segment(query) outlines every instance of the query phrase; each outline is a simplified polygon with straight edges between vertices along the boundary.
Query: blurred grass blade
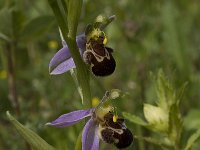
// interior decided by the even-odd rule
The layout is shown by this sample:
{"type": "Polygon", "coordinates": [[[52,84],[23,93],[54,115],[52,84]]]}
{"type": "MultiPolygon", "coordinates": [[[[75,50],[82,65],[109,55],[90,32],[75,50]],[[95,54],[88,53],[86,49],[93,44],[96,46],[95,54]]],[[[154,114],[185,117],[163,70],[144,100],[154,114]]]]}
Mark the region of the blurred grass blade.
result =
{"type": "Polygon", "coordinates": [[[25,40],[31,40],[38,39],[39,36],[41,36],[49,30],[54,24],[55,23],[54,20],[53,16],[45,15],[44,16],[40,16],[33,19],[28,22],[25,26],[22,32],[21,38],[23,38],[25,40]]]}
{"type": "Polygon", "coordinates": [[[125,112],[122,113],[123,117],[132,122],[142,126],[147,126],[147,123],[143,120],[141,118],[129,113],[125,112]]]}
{"type": "Polygon", "coordinates": [[[39,136],[31,130],[27,128],[20,123],[11,115],[10,114],[8,110],[6,113],[8,118],[13,125],[14,125],[16,129],[23,138],[30,144],[33,149],[38,150],[55,150],[54,148],[45,141],[39,136]]]}
{"type": "Polygon", "coordinates": [[[83,98],[83,94],[82,89],[78,82],[77,76],[77,72],[75,72],[76,70],[75,69],[71,69],[70,72],[73,79],[75,83],[77,89],[81,98],[82,103],[82,105],[84,101],[83,98]]]}
{"type": "Polygon", "coordinates": [[[184,150],[190,150],[195,141],[200,137],[200,129],[198,129],[195,133],[191,135],[187,142],[186,146],[185,146],[184,150]]]}
{"type": "Polygon", "coordinates": [[[9,37],[2,33],[0,33],[0,39],[2,40],[6,40],[4,41],[10,42],[11,41],[9,37]]]}
{"type": "Polygon", "coordinates": [[[165,147],[170,146],[170,143],[167,142],[163,139],[149,137],[145,137],[135,136],[135,138],[141,141],[142,140],[146,141],[146,142],[154,144],[162,147],[163,150],[164,148],[165,147]]]}
{"type": "Polygon", "coordinates": [[[76,142],[75,149],[76,150],[82,150],[82,133],[81,131],[76,142]]]}
{"type": "Polygon", "coordinates": [[[180,112],[179,107],[177,104],[173,104],[172,106],[171,104],[169,115],[169,129],[168,133],[170,140],[174,142],[176,144],[174,145],[179,145],[180,143],[181,135],[183,127],[183,120],[182,120],[180,112]]]}

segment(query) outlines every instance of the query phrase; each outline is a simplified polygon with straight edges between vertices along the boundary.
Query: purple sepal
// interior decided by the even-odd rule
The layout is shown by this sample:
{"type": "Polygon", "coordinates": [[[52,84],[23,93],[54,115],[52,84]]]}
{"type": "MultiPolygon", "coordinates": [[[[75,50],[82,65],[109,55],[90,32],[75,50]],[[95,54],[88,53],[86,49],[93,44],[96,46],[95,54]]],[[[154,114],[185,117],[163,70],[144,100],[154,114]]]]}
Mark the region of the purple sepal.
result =
{"type": "Polygon", "coordinates": [[[82,139],[82,150],[99,150],[99,139],[97,131],[98,126],[97,125],[93,119],[90,119],[86,124],[83,130],[82,139]]]}
{"type": "MultiPolygon", "coordinates": [[[[61,74],[68,71],[73,68],[75,68],[75,64],[71,56],[71,54],[68,47],[64,41],[63,42],[63,48],[61,49],[54,55],[49,64],[49,71],[51,75],[54,75],[61,74]]],[[[85,49],[86,39],[84,34],[82,34],[78,36],[77,35],[76,40],[77,44],[79,48],[79,51],[81,55],[82,56],[85,49]]]]}
{"type": "Polygon", "coordinates": [[[75,124],[80,121],[86,117],[91,116],[93,109],[90,109],[86,110],[79,110],[68,113],[60,116],[60,117],[53,121],[46,124],[47,125],[55,126],[56,127],[60,128],[73,125],[74,124],[75,124]]]}
{"type": "Polygon", "coordinates": [[[49,66],[49,71],[51,75],[61,74],[73,68],[75,68],[75,65],[73,59],[72,60],[71,55],[67,46],[64,47],[56,53],[52,59],[51,60],[49,66]]]}

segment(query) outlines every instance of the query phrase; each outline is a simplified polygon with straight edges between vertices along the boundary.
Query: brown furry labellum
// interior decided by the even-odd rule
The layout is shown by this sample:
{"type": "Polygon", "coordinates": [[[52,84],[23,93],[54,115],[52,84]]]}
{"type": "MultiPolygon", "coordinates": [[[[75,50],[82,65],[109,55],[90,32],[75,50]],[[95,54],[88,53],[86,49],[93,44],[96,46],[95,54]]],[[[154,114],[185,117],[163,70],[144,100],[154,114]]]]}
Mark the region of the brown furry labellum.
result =
{"type": "Polygon", "coordinates": [[[131,132],[126,126],[123,118],[118,118],[116,122],[113,122],[113,114],[111,113],[109,113],[105,115],[103,124],[99,125],[101,126],[99,129],[99,135],[101,139],[107,143],[112,144],[114,144],[117,148],[122,149],[127,147],[130,146],[133,141],[133,136],[131,132]]]}
{"type": "Polygon", "coordinates": [[[103,37],[99,37],[99,38],[95,40],[96,39],[90,39],[86,44],[86,50],[83,54],[83,58],[86,63],[90,65],[92,73],[96,76],[105,76],[109,75],[113,73],[115,69],[116,63],[112,55],[113,49],[109,48],[110,47],[105,47],[105,45],[103,43],[104,38],[103,37]]]}

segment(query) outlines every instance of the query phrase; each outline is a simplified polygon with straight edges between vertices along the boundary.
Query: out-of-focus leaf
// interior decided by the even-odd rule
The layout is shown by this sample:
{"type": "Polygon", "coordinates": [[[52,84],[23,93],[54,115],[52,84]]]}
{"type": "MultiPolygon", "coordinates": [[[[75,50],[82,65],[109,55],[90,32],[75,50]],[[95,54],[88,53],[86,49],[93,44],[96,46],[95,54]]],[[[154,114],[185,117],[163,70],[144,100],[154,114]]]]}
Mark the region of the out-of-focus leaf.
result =
{"type": "Polygon", "coordinates": [[[155,106],[148,104],[144,104],[144,109],[143,107],[144,111],[143,109],[144,113],[144,115],[149,124],[149,128],[155,131],[164,132],[166,133],[168,130],[168,113],[167,111],[160,107],[155,106]]]}
{"type": "Polygon", "coordinates": [[[182,98],[184,94],[184,92],[186,88],[186,87],[188,84],[188,82],[185,82],[180,88],[178,92],[176,97],[177,99],[177,103],[179,106],[180,101],[182,98]]]}
{"type": "Polygon", "coordinates": [[[183,122],[180,114],[179,109],[177,105],[178,104],[174,104],[170,107],[169,118],[169,130],[168,132],[170,140],[174,142],[175,143],[177,144],[175,145],[179,145],[179,144],[183,126],[183,122]]]}
{"type": "Polygon", "coordinates": [[[185,49],[181,44],[179,32],[178,26],[181,26],[177,20],[179,13],[177,10],[177,8],[172,1],[166,1],[164,5],[163,6],[161,13],[163,25],[165,32],[165,34],[163,34],[163,38],[165,46],[167,51],[172,57],[177,66],[177,68],[186,73],[186,74],[189,73],[189,67],[190,61],[188,61],[188,56],[185,49]]]}
{"type": "Polygon", "coordinates": [[[36,150],[54,150],[54,148],[45,141],[39,136],[31,130],[27,128],[20,123],[7,111],[6,113],[8,118],[13,125],[14,125],[16,129],[19,133],[32,147],[33,148],[36,150]]]}
{"type": "Polygon", "coordinates": [[[0,33],[0,39],[4,40],[8,42],[10,41],[10,38],[4,34],[2,33],[0,33]]]}
{"type": "Polygon", "coordinates": [[[12,25],[13,35],[15,39],[21,38],[19,37],[24,25],[25,21],[25,17],[23,12],[19,10],[15,10],[15,8],[12,12],[12,25]]]}
{"type": "Polygon", "coordinates": [[[82,150],[82,132],[81,132],[78,137],[77,142],[76,140],[75,150],[82,150]]]}
{"type": "Polygon", "coordinates": [[[1,23],[0,24],[0,32],[6,36],[10,38],[12,35],[12,19],[11,10],[7,8],[4,8],[0,10],[0,19],[1,23]]]}
{"type": "Polygon", "coordinates": [[[198,129],[200,126],[200,116],[199,118],[200,114],[200,110],[198,109],[191,109],[187,115],[184,119],[184,127],[189,130],[196,129],[198,129]]]}
{"type": "Polygon", "coordinates": [[[150,143],[161,146],[162,147],[171,146],[171,143],[166,139],[168,138],[155,139],[157,138],[147,137],[143,137],[135,136],[135,138],[139,140],[143,140],[150,143]]]}
{"type": "Polygon", "coordinates": [[[165,76],[162,70],[160,69],[157,76],[156,85],[156,91],[158,99],[157,102],[158,106],[166,110],[168,110],[170,105],[174,103],[175,99],[174,90],[169,82],[165,76]]]}
{"type": "Polygon", "coordinates": [[[122,113],[122,114],[124,117],[125,118],[130,121],[139,125],[143,126],[147,126],[147,124],[144,120],[139,117],[129,113],[125,112],[122,113]]]}
{"type": "Polygon", "coordinates": [[[33,40],[37,38],[42,35],[49,30],[51,26],[55,23],[54,18],[55,17],[49,16],[40,16],[38,17],[33,19],[28,23],[25,25],[23,32],[22,30],[22,35],[21,35],[23,39],[28,40],[26,39],[31,39],[33,40]]]}
{"type": "Polygon", "coordinates": [[[200,136],[200,129],[199,129],[194,133],[192,134],[188,140],[186,145],[184,149],[184,150],[188,150],[191,149],[191,148],[194,143],[200,136]]]}

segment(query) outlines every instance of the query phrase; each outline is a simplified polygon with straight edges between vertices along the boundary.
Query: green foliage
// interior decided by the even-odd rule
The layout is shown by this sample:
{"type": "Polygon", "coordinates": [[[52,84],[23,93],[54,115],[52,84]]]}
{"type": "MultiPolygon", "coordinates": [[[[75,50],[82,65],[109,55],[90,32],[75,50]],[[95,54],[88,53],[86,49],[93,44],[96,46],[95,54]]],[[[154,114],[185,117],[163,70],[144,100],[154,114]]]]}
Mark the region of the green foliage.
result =
{"type": "Polygon", "coordinates": [[[34,40],[38,39],[38,37],[42,35],[48,31],[49,31],[49,30],[52,26],[53,24],[54,26],[54,22],[53,19],[55,19],[51,16],[40,16],[30,20],[25,26],[21,34],[22,41],[23,40],[34,40]]]}
{"type": "Polygon", "coordinates": [[[198,129],[195,133],[190,136],[184,149],[185,150],[190,150],[195,141],[200,137],[200,129],[198,129]]]}
{"type": "Polygon", "coordinates": [[[7,111],[7,116],[10,121],[17,130],[19,133],[24,139],[25,140],[30,144],[33,149],[38,150],[53,150],[55,149],[51,146],[39,136],[31,130],[24,126],[20,123],[7,111]]]}
{"type": "Polygon", "coordinates": [[[121,113],[123,114],[123,117],[132,122],[142,126],[147,126],[147,124],[144,120],[139,117],[129,113],[125,112],[121,113]]]}
{"type": "MultiPolygon", "coordinates": [[[[114,89],[119,89],[126,95],[111,101],[116,104],[118,109],[124,111],[123,116],[127,119],[126,124],[134,134],[135,139],[133,145],[128,149],[149,150],[172,149],[172,144],[179,143],[179,149],[185,149],[187,141],[192,147],[188,146],[192,150],[198,150],[200,146],[200,141],[197,136],[188,142],[193,133],[195,134],[199,128],[200,122],[199,116],[200,100],[200,53],[199,49],[200,45],[200,17],[199,1],[185,1],[187,0],[167,1],[138,1],[134,0],[114,1],[115,0],[103,1],[95,0],[93,1],[83,1],[81,13],[77,30],[77,34],[83,33],[87,24],[91,23],[99,14],[107,16],[116,15],[116,20],[104,30],[108,38],[108,47],[112,47],[114,51],[113,55],[117,64],[115,73],[108,77],[102,79],[90,76],[90,84],[92,96],[101,98],[106,90],[114,89]],[[143,108],[144,104],[150,104],[157,108],[162,109],[169,114],[169,129],[165,132],[156,131],[151,132],[152,127],[143,114],[143,108]],[[149,72],[157,73],[159,67],[163,70],[152,80],[149,76],[149,72]],[[179,139],[172,142],[173,139],[179,139]]],[[[8,110],[14,112],[20,122],[22,122],[35,131],[46,141],[58,149],[65,150],[69,150],[74,149],[76,140],[85,123],[65,129],[44,128],[43,125],[50,120],[53,120],[61,114],[82,108],[81,100],[78,94],[72,78],[69,73],[55,77],[48,74],[48,64],[53,55],[62,47],[55,19],[47,1],[5,0],[7,1],[0,1],[0,99],[0,149],[5,150],[28,149],[24,142],[5,116],[5,111],[8,110]],[[15,74],[16,90],[21,112],[18,116],[10,98],[10,92],[8,82],[8,59],[6,55],[8,48],[11,48],[15,74]],[[51,46],[52,41],[55,46],[51,46]]],[[[68,25],[67,19],[68,7],[63,7],[61,14],[65,14],[65,23],[68,25]]],[[[59,7],[65,6],[70,0],[59,0],[59,7]]],[[[115,148],[102,144],[100,149],[113,149],[115,148]]],[[[65,29],[68,34],[68,27],[65,29]]]]}
{"type": "MultiPolygon", "coordinates": [[[[145,124],[137,117],[131,116],[130,113],[128,118],[126,112],[124,117],[133,122],[143,126],[162,135],[163,137],[168,139],[169,143],[165,143],[163,142],[164,145],[168,146],[168,144],[172,146],[175,149],[180,149],[180,143],[181,135],[183,127],[183,123],[182,118],[180,112],[180,99],[182,96],[186,84],[183,85],[181,89],[179,94],[177,94],[177,92],[169,81],[165,76],[162,70],[159,70],[158,73],[157,77],[155,77],[155,88],[157,96],[157,101],[156,101],[158,106],[154,106],[149,104],[144,104],[143,112],[146,120],[148,121],[147,125],[143,125],[145,124]]],[[[158,140],[160,139],[156,139],[154,140],[158,140]]]]}

